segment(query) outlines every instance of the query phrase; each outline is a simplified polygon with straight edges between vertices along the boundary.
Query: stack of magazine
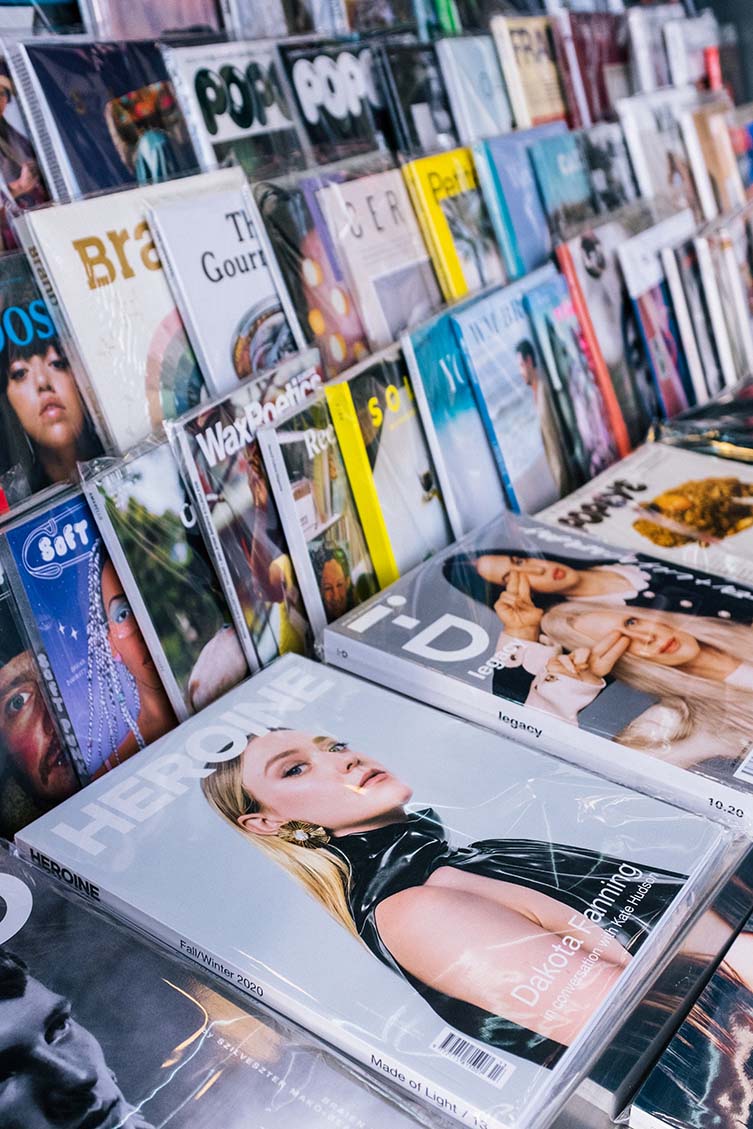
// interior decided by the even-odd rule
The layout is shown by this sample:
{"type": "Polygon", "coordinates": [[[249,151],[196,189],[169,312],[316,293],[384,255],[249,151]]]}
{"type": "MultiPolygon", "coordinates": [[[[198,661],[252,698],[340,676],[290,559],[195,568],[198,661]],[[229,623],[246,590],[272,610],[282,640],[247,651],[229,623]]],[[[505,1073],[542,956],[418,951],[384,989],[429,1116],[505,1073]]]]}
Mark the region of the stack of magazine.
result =
{"type": "MultiPolygon", "coordinates": [[[[0,1028],[31,1047],[39,1014],[56,1046],[73,1030],[80,1084],[55,1080],[63,1098],[47,1117],[88,1129],[190,1125],[438,1125],[528,1129],[621,1116],[637,1126],[753,1127],[745,1060],[753,880],[753,487],[750,377],[753,370],[753,104],[744,103],[735,29],[688,4],[508,3],[496,0],[252,0],[38,0],[0,5],[0,837],[17,845],[2,856],[0,1028]],[[84,984],[70,958],[80,928],[107,964],[84,984]],[[255,1019],[260,1001],[284,1020],[255,1019]],[[113,1015],[130,1049],[121,1062],[113,1015]],[[178,953],[172,974],[157,941],[178,953]]],[[[7,1124],[31,1126],[40,1110],[18,1098],[7,1124]]]]}

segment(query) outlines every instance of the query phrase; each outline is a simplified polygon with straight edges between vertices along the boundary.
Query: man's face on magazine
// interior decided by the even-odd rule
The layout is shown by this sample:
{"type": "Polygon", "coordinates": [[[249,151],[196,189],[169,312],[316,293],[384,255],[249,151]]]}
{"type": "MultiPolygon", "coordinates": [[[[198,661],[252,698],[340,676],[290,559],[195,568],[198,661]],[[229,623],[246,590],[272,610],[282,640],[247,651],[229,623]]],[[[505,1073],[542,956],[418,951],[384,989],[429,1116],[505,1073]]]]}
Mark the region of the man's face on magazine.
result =
{"type": "Polygon", "coordinates": [[[29,976],[22,996],[0,1000],[0,1125],[5,1129],[115,1129],[125,1123],[136,1125],[125,1120],[131,1109],[117,1086],[114,1075],[107,1065],[101,1048],[94,1036],[72,1018],[68,1002],[29,976]]]}
{"type": "Polygon", "coordinates": [[[0,748],[4,748],[16,770],[32,793],[41,800],[52,802],[60,801],[70,795],[77,786],[73,768],[56,732],[40,688],[32,657],[25,650],[0,667],[0,748]]]}

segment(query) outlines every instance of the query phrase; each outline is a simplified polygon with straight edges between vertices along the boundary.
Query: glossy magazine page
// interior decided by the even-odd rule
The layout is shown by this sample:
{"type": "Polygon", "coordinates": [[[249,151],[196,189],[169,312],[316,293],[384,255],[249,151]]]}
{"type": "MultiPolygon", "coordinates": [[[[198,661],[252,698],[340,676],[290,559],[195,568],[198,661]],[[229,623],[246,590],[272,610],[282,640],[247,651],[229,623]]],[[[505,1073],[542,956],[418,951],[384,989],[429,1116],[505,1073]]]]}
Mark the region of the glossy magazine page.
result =
{"type": "MultiPolygon", "coordinates": [[[[636,534],[619,549],[575,533],[571,524],[551,526],[507,514],[427,562],[371,603],[328,629],[324,642],[327,660],[519,738],[663,796],[674,797],[741,827],[753,827],[753,770],[750,735],[753,716],[753,665],[749,631],[753,616],[753,590],[735,582],[687,568],[688,559],[700,569],[706,558],[700,549],[672,564],[643,554],[653,546],[636,534]]],[[[627,462],[613,475],[612,508],[595,493],[589,514],[597,515],[598,507],[628,515],[633,507],[631,486],[641,486],[640,468],[627,462]]],[[[597,533],[621,545],[614,521],[604,520],[597,533]]],[[[707,462],[703,457],[663,447],[672,459],[707,462]]],[[[682,492],[668,493],[668,499],[693,500],[682,492]]]]}
{"type": "Polygon", "coordinates": [[[245,42],[163,48],[165,60],[203,168],[208,169],[237,160],[249,177],[275,176],[305,164],[301,135],[280,75],[280,65],[272,44],[245,42]]]}
{"type": "MultiPolygon", "coordinates": [[[[314,1038],[233,990],[221,989],[208,976],[87,905],[41,871],[12,856],[3,848],[0,854],[0,888],[5,909],[0,936],[0,965],[4,990],[0,1004],[0,1035],[4,1049],[24,1041],[24,1051],[15,1050],[15,1085],[3,1087],[0,1110],[7,1125],[29,1125],[51,1116],[103,1129],[153,1129],[167,1125],[180,1129],[246,1129],[250,1126],[291,1129],[304,1123],[311,1129],[407,1129],[415,1121],[359,1079],[314,1038]],[[30,1047],[46,1039],[59,1050],[45,1065],[44,1088],[36,1085],[41,1069],[30,1047]],[[96,961],[81,960],[86,951],[96,952],[96,961]]],[[[413,1114],[416,1105],[406,1096],[405,1104],[413,1114]]]]}
{"type": "Polygon", "coordinates": [[[255,439],[258,428],[314,395],[324,380],[316,351],[311,351],[241,385],[234,391],[207,404],[169,427],[170,438],[179,455],[193,493],[197,516],[203,527],[246,657],[254,670],[286,651],[306,652],[310,645],[309,629],[298,588],[298,583],[278,511],[255,439]]]}
{"type": "Polygon", "coordinates": [[[20,623],[20,615],[6,572],[0,567],[0,729],[0,836],[9,840],[23,826],[73,793],[79,786],[78,766],[83,770],[74,739],[70,746],[45,693],[42,669],[20,623]]]}
{"type": "Polygon", "coordinates": [[[93,776],[126,759],[171,728],[176,720],[156,669],[84,497],[78,492],[68,492],[7,527],[0,541],[0,553],[31,645],[43,670],[50,701],[71,749],[76,749],[87,775],[93,776]]]}
{"type": "Polygon", "coordinates": [[[23,499],[53,484],[66,481],[75,474],[76,462],[94,458],[102,453],[102,443],[77,386],[73,369],[25,255],[14,253],[0,257],[0,421],[0,511],[12,508],[23,499]]]}
{"type": "Polygon", "coordinates": [[[231,982],[293,1018],[304,1018],[310,1029],[463,1123],[515,1127],[547,1124],[613,1031],[615,1008],[632,1008],[654,965],[690,924],[689,910],[703,904],[740,850],[721,827],[644,796],[297,656],[287,656],[134,761],[26,830],[18,840],[23,854],[69,870],[81,886],[95,885],[101,901],[231,982]],[[274,901],[275,913],[248,913],[261,900],[274,901]],[[119,825],[99,819],[112,803],[119,825]],[[217,876],[234,874],[232,896],[217,876]],[[463,970],[469,955],[481,978],[463,970]],[[134,789],[141,797],[134,820],[134,789]]]}
{"type": "MultiPolygon", "coordinates": [[[[199,402],[204,384],[144,215],[147,208],[176,189],[170,182],[28,213],[24,242],[48,300],[53,318],[82,368],[116,448],[123,451],[160,429],[164,419],[176,417],[199,402]],[[118,226],[114,229],[112,216],[117,212],[118,226]]],[[[194,181],[185,179],[180,185],[185,191],[194,181]]]]}
{"type": "Polygon", "coordinates": [[[248,200],[248,186],[242,169],[232,168],[194,179],[183,188],[175,184],[173,194],[154,202],[148,213],[149,225],[187,332],[208,386],[217,395],[230,391],[242,380],[275,366],[305,345],[303,335],[275,264],[267,261],[248,200]]]}
{"type": "Polygon", "coordinates": [[[247,665],[230,621],[230,615],[175,457],[165,439],[134,449],[125,460],[104,460],[86,467],[84,487],[92,512],[122,581],[135,616],[156,660],[176,714],[182,718],[200,709],[248,675],[247,665]]]}

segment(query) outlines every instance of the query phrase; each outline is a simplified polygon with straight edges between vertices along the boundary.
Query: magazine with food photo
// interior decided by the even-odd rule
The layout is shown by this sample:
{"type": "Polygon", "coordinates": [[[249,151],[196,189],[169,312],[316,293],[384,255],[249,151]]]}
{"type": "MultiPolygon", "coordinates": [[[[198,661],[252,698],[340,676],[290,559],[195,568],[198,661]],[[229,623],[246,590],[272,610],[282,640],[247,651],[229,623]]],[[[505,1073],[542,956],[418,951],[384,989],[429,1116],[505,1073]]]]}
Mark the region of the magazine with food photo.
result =
{"type": "MultiPolygon", "coordinates": [[[[144,215],[148,207],[177,191],[173,183],[132,189],[26,213],[19,228],[23,244],[73,367],[87,394],[89,406],[113,448],[122,452],[161,429],[163,420],[173,418],[197,404],[205,386],[144,215]],[[114,229],[113,214],[119,217],[114,229]]],[[[181,180],[181,191],[190,192],[193,185],[206,183],[202,178],[181,180]]]]}
{"type": "Polygon", "coordinates": [[[8,524],[0,538],[0,560],[10,583],[29,645],[41,667],[49,703],[70,748],[76,754],[88,778],[107,770],[135,753],[176,725],[176,719],[153,661],[85,499],[79,491],[63,491],[25,517],[8,524]]]}
{"type": "Polygon", "coordinates": [[[342,379],[326,386],[325,394],[380,589],[451,542],[452,536],[429,450],[415,403],[415,396],[401,349],[393,345],[344,375],[342,379]]]}
{"type": "Polygon", "coordinates": [[[20,622],[20,612],[14,599],[5,570],[0,566],[0,737],[0,837],[10,840],[20,828],[74,793],[87,778],[75,747],[70,747],[45,694],[42,670],[20,622]]]}
{"type": "Polygon", "coordinates": [[[82,468],[84,491],[102,539],[120,577],[126,596],[176,714],[180,720],[204,707],[249,674],[223,595],[176,461],[166,440],[146,442],[122,460],[103,459],[82,468]]]}
{"type": "Polygon", "coordinates": [[[97,457],[103,450],[102,442],[79,391],[72,367],[25,255],[20,252],[0,256],[0,450],[0,488],[4,500],[3,511],[12,508],[28,496],[55,484],[75,479],[77,462],[97,457]]]}
{"type": "Polygon", "coordinates": [[[628,292],[633,302],[646,353],[653,376],[660,407],[665,418],[671,418],[687,408],[695,398],[689,370],[682,346],[676,317],[660,256],[661,248],[692,238],[696,224],[690,208],[660,222],[622,243],[618,249],[618,256],[628,292]]]}
{"type": "Polygon", "coordinates": [[[322,392],[314,400],[290,411],[274,425],[259,430],[258,440],[270,486],[297,575],[302,601],[316,642],[325,625],[374,594],[379,586],[345,464],[341,445],[327,400],[322,392]]]}
{"type": "Polygon", "coordinates": [[[753,583],[753,564],[750,559],[753,542],[753,509],[747,499],[753,490],[753,468],[659,444],[646,444],[634,452],[629,458],[539,515],[542,520],[563,529],[595,530],[604,539],[632,551],[648,551],[690,567],[699,568],[742,583],[753,583]]]}
{"type": "Polygon", "coordinates": [[[556,247],[557,260],[568,282],[577,314],[585,332],[591,358],[620,451],[623,456],[644,438],[648,424],[656,415],[656,396],[650,371],[645,360],[639,327],[619,267],[617,249],[628,239],[656,223],[657,216],[645,202],[637,201],[621,211],[600,219],[556,247]]]}
{"type": "Polygon", "coordinates": [[[153,203],[148,210],[149,227],[206,384],[215,395],[229,391],[240,381],[279,364],[281,360],[303,348],[306,342],[274,259],[267,259],[258,233],[246,177],[240,168],[230,168],[193,179],[153,203]]]}
{"type": "Polygon", "coordinates": [[[509,132],[512,127],[512,115],[493,40],[489,35],[447,37],[439,40],[436,47],[438,57],[447,88],[451,109],[462,145],[470,145],[479,139],[509,132]]]}
{"type": "Polygon", "coordinates": [[[470,148],[459,148],[452,151],[409,161],[402,169],[415,211],[438,278],[443,297],[447,301],[453,301],[491,285],[504,281],[504,269],[489,216],[480,190],[470,148]]]}
{"type": "Polygon", "coordinates": [[[14,1085],[3,1087],[0,1112],[8,1125],[54,1124],[59,1112],[70,1121],[103,1129],[154,1129],[168,1124],[176,1129],[212,1129],[220,1122],[228,1129],[245,1129],[249,1126],[295,1129],[303,1118],[310,1129],[408,1129],[422,1110],[406,1093],[399,1102],[380,1085],[365,1085],[363,1076],[311,1035],[211,977],[209,972],[159,946],[65,890],[62,883],[0,846],[0,884],[5,912],[0,935],[0,966],[3,989],[0,1012],[3,1047],[14,1049],[14,1085]],[[52,1048],[42,1065],[36,1050],[40,1044],[52,1048]],[[96,961],[81,960],[82,951],[96,951],[96,961]]]}
{"type": "Polygon", "coordinates": [[[165,62],[181,106],[202,168],[208,170],[237,160],[249,177],[276,176],[306,164],[301,130],[294,117],[289,98],[282,83],[279,62],[272,45],[248,41],[219,44],[162,47],[165,62]]]}
{"type": "Polygon", "coordinates": [[[196,170],[199,164],[189,137],[188,130],[157,43],[141,40],[107,42],[30,39],[10,45],[8,58],[53,200],[60,201],[136,184],[147,185],[196,170]]]}
{"type": "Polygon", "coordinates": [[[367,336],[353,295],[318,201],[318,191],[326,186],[384,170],[393,166],[386,154],[375,157],[358,158],[268,181],[260,180],[252,185],[253,197],[258,210],[257,233],[265,245],[267,262],[276,262],[289,293],[300,325],[309,345],[316,345],[330,375],[342,371],[365,357],[369,350],[367,336]]]}
{"type": "MultiPolygon", "coordinates": [[[[456,538],[490,519],[507,504],[487,433],[479,411],[466,361],[458,344],[449,312],[444,312],[401,338],[401,347],[408,369],[419,413],[437,474],[438,482],[453,533],[456,538]]],[[[453,307],[453,311],[463,309],[466,303],[453,307]]]]}
{"type": "Polygon", "coordinates": [[[310,645],[310,633],[299,590],[296,571],[256,440],[256,430],[316,394],[324,380],[317,350],[309,350],[189,413],[167,427],[168,435],[192,491],[194,505],[249,666],[253,671],[287,651],[306,652],[310,645]]]}
{"type": "Polygon", "coordinates": [[[380,349],[394,341],[405,331],[430,317],[441,304],[442,300],[433,267],[413,210],[404,179],[399,169],[390,170],[325,186],[318,191],[318,202],[351,290],[356,298],[371,349],[380,349]]]}
{"type": "Polygon", "coordinates": [[[538,349],[548,373],[558,414],[561,419],[565,441],[563,445],[570,459],[571,472],[575,485],[589,480],[616,461],[618,453],[608,414],[591,361],[582,327],[577,317],[565,279],[558,274],[535,285],[526,286],[523,301],[535,332],[538,349]]]}
{"type": "MultiPolygon", "coordinates": [[[[748,847],[717,824],[668,805],[298,656],[286,656],[140,757],[25,830],[18,840],[22,854],[75,877],[83,893],[95,887],[100,902],[281,1013],[304,1020],[313,1032],[460,1123],[482,1120],[493,1129],[530,1126],[548,1121],[614,1035],[614,1011],[630,1014],[718,886],[748,847]],[[124,796],[147,795],[135,821],[124,796]],[[274,898],[275,913],[248,912],[266,898],[274,898]],[[234,893],[217,880],[220,873],[234,874],[234,893]],[[118,825],[99,816],[115,803],[118,825]],[[463,968],[469,957],[480,978],[463,968]]],[[[605,1057],[630,1065],[636,1051],[618,1039],[605,1057]]],[[[664,1025],[664,1011],[659,1000],[645,1020],[664,1025]]],[[[699,938],[694,959],[703,963],[708,939],[699,938]]]]}
{"type": "Polygon", "coordinates": [[[478,179],[508,277],[513,281],[545,264],[552,250],[551,236],[527,150],[536,140],[565,134],[566,123],[558,121],[526,130],[515,130],[505,135],[477,142],[473,147],[473,155],[478,179]]]}
{"type": "Polygon", "coordinates": [[[567,443],[548,371],[538,350],[531,322],[524,307],[524,295],[527,289],[557,277],[555,268],[550,264],[524,279],[476,300],[451,317],[463,352],[510,506],[517,511],[533,513],[566,494],[573,485],[567,443]]]}
{"type": "MultiPolygon", "coordinates": [[[[380,595],[326,630],[324,644],[326,661],[596,770],[657,796],[676,801],[747,831],[753,824],[753,760],[750,738],[753,697],[750,627],[753,617],[753,590],[744,584],[745,570],[735,580],[696,569],[708,560],[703,552],[650,555],[655,542],[630,530],[630,519],[650,523],[636,514],[645,479],[626,475],[639,469],[636,458],[602,478],[603,490],[575,494],[587,501],[586,521],[548,524],[506,513],[434,557],[380,595]],[[626,525],[633,536],[598,542],[618,532],[626,525]],[[604,522],[587,521],[600,510],[608,512],[604,522]]],[[[657,444],[663,457],[703,461],[704,457],[657,444]]],[[[749,468],[725,462],[726,483],[749,468]]],[[[552,509],[539,516],[550,522],[552,509]]]]}

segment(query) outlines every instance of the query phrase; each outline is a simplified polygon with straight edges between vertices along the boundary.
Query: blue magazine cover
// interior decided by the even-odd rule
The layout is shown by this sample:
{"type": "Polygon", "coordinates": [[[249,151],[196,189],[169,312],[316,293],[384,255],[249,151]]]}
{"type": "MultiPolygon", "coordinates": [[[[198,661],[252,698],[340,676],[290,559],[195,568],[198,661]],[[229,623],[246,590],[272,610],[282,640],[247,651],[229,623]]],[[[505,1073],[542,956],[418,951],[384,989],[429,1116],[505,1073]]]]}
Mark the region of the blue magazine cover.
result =
{"type": "Polygon", "coordinates": [[[27,42],[20,48],[22,60],[31,71],[50,142],[71,196],[81,196],[109,189],[164,180],[198,169],[198,162],[158,45],[152,42],[138,41],[111,43],[45,41],[40,43],[27,42]]]}
{"type": "Polygon", "coordinates": [[[575,225],[594,217],[596,213],[588,167],[577,134],[567,133],[561,135],[540,139],[531,144],[528,151],[542,202],[553,235],[562,235],[575,225]]]}
{"type": "Polygon", "coordinates": [[[79,491],[56,496],[56,500],[9,527],[0,543],[0,560],[5,567],[27,631],[70,746],[76,747],[88,775],[94,776],[124,760],[175,726],[176,720],[154,665],[88,506],[79,491]]]}
{"type": "Polygon", "coordinates": [[[543,265],[551,251],[551,241],[547,222],[527,153],[528,146],[539,138],[557,136],[566,132],[566,123],[559,121],[527,130],[517,131],[478,142],[473,149],[479,179],[497,239],[502,250],[506,270],[511,279],[516,279],[543,265]]]}
{"type": "Polygon", "coordinates": [[[532,322],[538,347],[549,374],[557,405],[567,437],[567,448],[576,467],[576,478],[585,483],[618,460],[618,450],[606,407],[591,364],[583,330],[574,308],[567,284],[563,276],[557,275],[526,291],[524,304],[532,322]]]}
{"type": "Polygon", "coordinates": [[[455,538],[496,516],[506,505],[502,484],[474,395],[465,361],[457,343],[449,312],[402,336],[401,342],[442,493],[455,538]]]}
{"type": "Polygon", "coordinates": [[[571,480],[567,449],[550,381],[536,345],[532,326],[523,304],[523,296],[527,289],[557,275],[551,264],[523,280],[493,292],[452,315],[451,319],[466,360],[479,407],[506,489],[510,506],[517,512],[534,513],[570,491],[571,480]]]}

